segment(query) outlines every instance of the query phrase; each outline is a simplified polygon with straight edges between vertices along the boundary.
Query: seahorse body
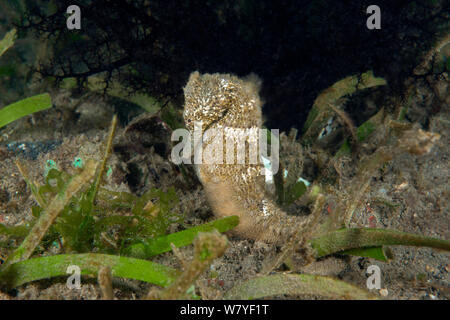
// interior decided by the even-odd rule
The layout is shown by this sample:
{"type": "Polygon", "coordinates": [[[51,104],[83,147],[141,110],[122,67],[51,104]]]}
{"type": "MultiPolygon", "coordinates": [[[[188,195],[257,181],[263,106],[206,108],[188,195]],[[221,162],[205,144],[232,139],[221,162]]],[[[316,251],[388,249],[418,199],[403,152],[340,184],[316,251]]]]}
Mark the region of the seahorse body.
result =
{"type": "MultiPolygon", "coordinates": [[[[265,180],[262,174],[263,166],[258,162],[253,164],[250,160],[246,151],[245,162],[241,164],[213,163],[197,164],[197,173],[207,194],[208,200],[215,214],[220,217],[235,215],[240,216],[240,225],[234,230],[240,235],[248,238],[282,244],[300,227],[298,217],[288,215],[267,197],[265,193],[265,180]]],[[[202,121],[202,131],[212,128],[223,130],[225,138],[229,133],[234,135],[244,134],[243,130],[237,132],[233,129],[247,129],[251,132],[257,132],[262,123],[261,108],[262,103],[259,97],[260,80],[255,76],[251,76],[244,80],[228,74],[201,74],[193,71],[184,89],[185,99],[184,118],[187,128],[193,132],[195,122],[202,121]]],[[[247,151],[252,143],[258,144],[254,135],[250,135],[245,144],[247,151]]],[[[203,151],[212,146],[213,140],[203,139],[203,151]]],[[[226,143],[224,138],[223,160],[227,157],[226,143]]],[[[231,154],[235,156],[237,149],[236,145],[231,154]]]]}

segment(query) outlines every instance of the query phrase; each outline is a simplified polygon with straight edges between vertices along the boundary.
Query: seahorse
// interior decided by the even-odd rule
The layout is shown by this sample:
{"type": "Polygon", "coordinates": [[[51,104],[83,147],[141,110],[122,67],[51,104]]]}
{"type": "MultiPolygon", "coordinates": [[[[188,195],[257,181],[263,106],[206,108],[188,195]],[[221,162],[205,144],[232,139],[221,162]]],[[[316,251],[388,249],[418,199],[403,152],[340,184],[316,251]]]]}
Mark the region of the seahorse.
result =
{"type": "MultiPolygon", "coordinates": [[[[265,178],[262,174],[264,167],[259,161],[255,163],[250,161],[250,156],[246,153],[244,163],[206,163],[196,164],[197,174],[206,192],[207,198],[216,216],[221,217],[233,215],[239,216],[240,222],[234,231],[242,237],[278,244],[283,244],[300,228],[303,221],[297,216],[288,215],[269,198],[265,191],[265,178]]],[[[195,128],[195,124],[201,122],[202,135],[207,129],[221,129],[224,133],[224,138],[230,135],[245,135],[246,131],[237,129],[244,129],[253,133],[259,130],[262,124],[261,100],[259,94],[261,82],[257,76],[251,75],[244,79],[228,74],[202,74],[193,71],[184,89],[185,102],[183,116],[187,129],[192,132],[195,128]]],[[[235,144],[241,138],[247,139],[245,143],[246,149],[253,143],[257,143],[252,134],[245,137],[234,137],[235,144]]],[[[202,142],[204,151],[216,140],[203,138],[202,142]]],[[[224,142],[223,158],[227,157],[228,146],[224,142]]],[[[236,144],[231,152],[234,157],[238,149],[236,144]]]]}

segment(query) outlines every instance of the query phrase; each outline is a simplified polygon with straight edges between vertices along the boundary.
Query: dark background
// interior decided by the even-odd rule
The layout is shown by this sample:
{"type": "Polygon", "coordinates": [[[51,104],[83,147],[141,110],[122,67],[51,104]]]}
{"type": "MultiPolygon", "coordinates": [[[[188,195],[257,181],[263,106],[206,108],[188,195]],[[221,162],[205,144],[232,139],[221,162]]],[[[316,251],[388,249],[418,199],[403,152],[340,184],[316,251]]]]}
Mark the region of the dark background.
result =
{"type": "Polygon", "coordinates": [[[217,0],[199,1],[138,0],[134,1],[121,0],[111,1],[104,0],[84,1],[63,0],[59,1],[28,1],[23,15],[15,21],[21,28],[22,36],[29,33],[48,39],[53,54],[41,58],[39,72],[61,79],[74,76],[82,82],[89,76],[103,71],[107,82],[116,77],[131,90],[142,91],[162,99],[170,99],[182,107],[182,89],[191,71],[231,73],[243,76],[253,72],[262,78],[263,86],[261,94],[265,102],[264,111],[268,127],[285,130],[291,127],[301,128],[317,94],[343,77],[371,70],[388,80],[390,90],[402,92],[404,80],[432,45],[436,35],[444,32],[449,20],[449,1],[278,1],[256,0],[224,1],[217,0]],[[82,30],[69,32],[66,27],[66,8],[72,4],[80,5],[82,16],[82,30]],[[366,29],[366,7],[376,3],[381,9],[381,30],[366,29]]]}

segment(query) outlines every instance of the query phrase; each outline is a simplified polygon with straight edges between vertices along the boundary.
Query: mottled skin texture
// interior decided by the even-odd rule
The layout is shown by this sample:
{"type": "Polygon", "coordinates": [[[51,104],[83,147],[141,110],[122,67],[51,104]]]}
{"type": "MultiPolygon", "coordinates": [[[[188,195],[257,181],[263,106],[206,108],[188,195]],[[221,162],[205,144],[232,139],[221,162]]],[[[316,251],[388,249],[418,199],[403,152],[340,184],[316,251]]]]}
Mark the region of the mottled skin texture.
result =
{"type": "MultiPolygon", "coordinates": [[[[215,214],[219,217],[238,215],[240,219],[240,225],[234,230],[241,236],[252,239],[281,244],[288,240],[301,225],[297,217],[289,216],[275,205],[265,194],[265,176],[261,174],[263,167],[260,163],[252,164],[248,155],[249,145],[246,140],[246,153],[245,164],[204,164],[197,165],[197,173],[206,191],[208,199],[215,214]]],[[[227,128],[253,129],[255,133],[261,126],[261,103],[258,92],[260,86],[259,81],[255,76],[242,80],[232,75],[224,74],[208,74],[200,75],[197,71],[190,75],[189,81],[184,89],[185,98],[184,119],[187,127],[190,131],[194,131],[194,121],[202,121],[202,131],[212,128],[225,129],[224,137],[229,132],[227,128]]],[[[211,140],[204,140],[203,145],[204,151],[211,145],[211,140]]],[[[224,149],[222,158],[226,159],[227,154],[224,149]]],[[[254,135],[252,143],[257,143],[254,135]]]]}

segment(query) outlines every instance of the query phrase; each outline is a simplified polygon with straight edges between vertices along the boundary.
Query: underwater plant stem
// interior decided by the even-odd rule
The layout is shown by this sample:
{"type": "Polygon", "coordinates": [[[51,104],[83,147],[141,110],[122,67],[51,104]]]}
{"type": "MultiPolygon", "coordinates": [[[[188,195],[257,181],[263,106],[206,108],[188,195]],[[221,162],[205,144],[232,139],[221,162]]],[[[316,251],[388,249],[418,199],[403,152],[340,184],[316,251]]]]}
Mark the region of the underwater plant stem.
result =
{"type": "Polygon", "coordinates": [[[29,282],[44,279],[61,276],[68,276],[67,270],[68,266],[74,265],[79,267],[82,275],[97,275],[99,271],[102,267],[109,267],[113,276],[122,278],[133,279],[150,283],[164,287],[172,283],[179,274],[177,270],[151,261],[104,254],[86,253],[88,254],[65,254],[34,258],[12,264],[5,272],[0,274],[3,285],[8,288],[13,288],[29,282]]]}
{"type": "Polygon", "coordinates": [[[83,188],[93,177],[95,173],[97,165],[94,161],[88,161],[84,170],[78,175],[73,177],[67,187],[55,196],[42,215],[40,216],[30,232],[19,247],[10,255],[3,265],[1,265],[0,271],[3,271],[12,264],[29,258],[32,254],[58,215],[69,202],[73,195],[83,188]]]}
{"type": "Polygon", "coordinates": [[[46,204],[44,200],[40,194],[39,195],[38,189],[36,185],[29,177],[28,169],[18,160],[15,161],[17,167],[18,167],[19,171],[27,184],[40,207],[44,209],[46,208],[46,204]]]}
{"type": "Polygon", "coordinates": [[[384,79],[375,77],[372,71],[367,71],[360,76],[356,75],[347,77],[335,83],[330,87],[319,94],[315,101],[311,110],[309,113],[303,128],[304,134],[302,138],[303,141],[307,141],[313,139],[315,139],[323,126],[322,122],[330,117],[332,113],[330,111],[329,104],[334,105],[343,97],[354,93],[358,90],[377,86],[386,85],[387,83],[384,79]]]}
{"type": "Polygon", "coordinates": [[[361,228],[353,228],[349,229],[345,228],[336,231],[330,232],[320,237],[312,239],[310,242],[311,246],[315,249],[317,258],[331,254],[340,252],[351,249],[389,245],[420,246],[443,250],[450,251],[450,241],[428,237],[387,229],[361,228]]]}
{"type": "Polygon", "coordinates": [[[111,153],[112,145],[117,125],[117,115],[116,113],[113,117],[110,127],[108,137],[105,148],[104,155],[100,168],[95,181],[94,188],[93,192],[91,196],[91,200],[92,204],[94,202],[98,192],[101,182],[103,176],[106,168],[106,164],[109,157],[111,153]]]}
{"type": "Polygon", "coordinates": [[[52,103],[50,95],[47,93],[36,95],[16,102],[0,109],[0,128],[1,128],[12,122],[21,118],[32,114],[36,112],[41,111],[48,109],[52,107],[52,103]]]}
{"type": "Polygon", "coordinates": [[[0,40],[0,56],[2,56],[7,50],[13,46],[17,37],[17,31],[15,28],[11,30],[0,40]]]}
{"type": "Polygon", "coordinates": [[[352,197],[347,201],[351,202],[346,206],[344,214],[343,214],[345,226],[349,228],[351,220],[356,209],[361,203],[362,199],[365,197],[367,189],[369,188],[372,176],[375,174],[376,170],[380,167],[385,163],[393,159],[393,153],[390,154],[391,148],[380,147],[373,155],[371,155],[368,159],[363,161],[359,168],[358,173],[355,179],[356,182],[352,185],[351,192],[352,197]]]}
{"type": "Polygon", "coordinates": [[[259,299],[267,297],[286,294],[291,295],[317,295],[334,299],[354,299],[361,300],[376,299],[378,298],[367,291],[343,281],[324,276],[304,274],[278,274],[254,278],[239,284],[231,289],[225,294],[224,298],[228,300],[259,299]]]}
{"type": "Polygon", "coordinates": [[[212,231],[215,229],[220,232],[225,232],[235,227],[239,224],[239,216],[230,216],[223,218],[214,221],[190,228],[185,230],[159,237],[153,240],[150,240],[146,243],[141,243],[135,244],[127,248],[124,253],[128,256],[132,256],[136,258],[148,258],[171,250],[171,243],[178,247],[186,246],[192,244],[199,232],[207,232],[212,231]]]}
{"type": "Polygon", "coordinates": [[[181,299],[185,298],[186,291],[192,286],[197,279],[213,261],[215,259],[223,255],[227,246],[227,237],[216,231],[205,233],[199,233],[194,242],[194,255],[193,259],[181,275],[175,280],[173,284],[168,287],[164,290],[159,292],[151,291],[150,292],[147,298],[150,299],[157,299],[168,300],[181,299]]]}
{"type": "Polygon", "coordinates": [[[112,285],[112,281],[111,268],[108,266],[104,266],[102,267],[101,267],[98,273],[98,281],[102,294],[102,300],[113,300],[114,298],[114,294],[112,285]]]}
{"type": "Polygon", "coordinates": [[[351,119],[345,112],[346,111],[341,110],[333,104],[329,103],[328,104],[328,105],[344,122],[347,126],[348,127],[353,139],[353,143],[357,144],[358,143],[358,139],[356,131],[356,128],[351,119]]]}

